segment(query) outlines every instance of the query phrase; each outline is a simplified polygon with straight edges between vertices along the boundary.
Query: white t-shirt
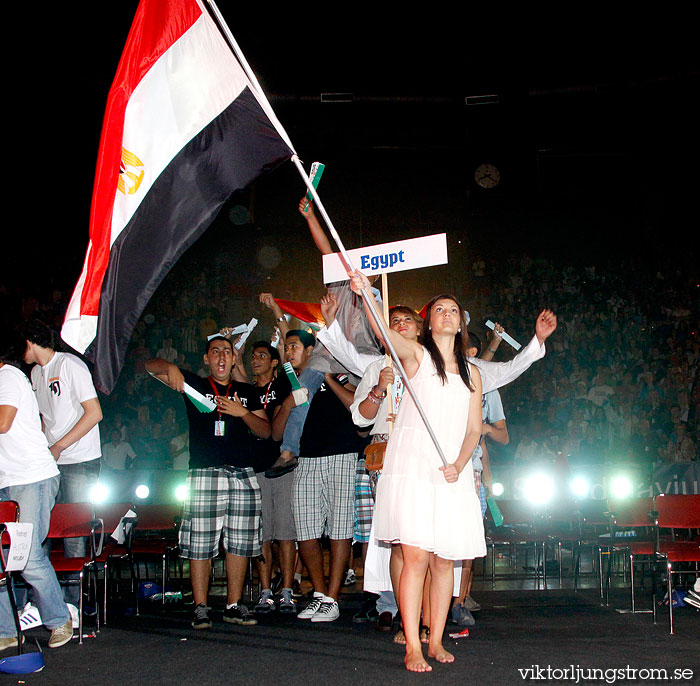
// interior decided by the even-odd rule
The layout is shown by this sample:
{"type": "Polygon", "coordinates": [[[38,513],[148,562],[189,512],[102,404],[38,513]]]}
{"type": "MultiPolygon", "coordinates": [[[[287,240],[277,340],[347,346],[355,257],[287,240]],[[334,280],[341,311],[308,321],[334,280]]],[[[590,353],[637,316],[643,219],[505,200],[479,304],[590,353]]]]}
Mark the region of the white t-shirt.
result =
{"type": "MultiPolygon", "coordinates": [[[[87,365],[77,357],[69,353],[56,352],[45,366],[35,365],[31,372],[31,379],[44,424],[44,432],[50,445],[54,444],[73,428],[84,413],[82,402],[98,397],[87,365]]],[[[101,457],[101,445],[98,425],[96,425],[78,441],[64,450],[59,457],[58,464],[73,464],[95,459],[101,457]]]]}
{"type": "Polygon", "coordinates": [[[8,405],[17,409],[13,422],[8,432],[0,435],[0,488],[33,483],[58,475],[59,471],[49,450],[47,440],[41,430],[41,424],[37,402],[28,379],[18,368],[5,363],[0,369],[0,405],[8,405]]]}
{"type": "Polygon", "coordinates": [[[102,449],[104,464],[108,467],[115,470],[124,470],[127,457],[133,460],[136,456],[130,443],[122,441],[117,444],[111,443],[106,443],[102,449]]]}

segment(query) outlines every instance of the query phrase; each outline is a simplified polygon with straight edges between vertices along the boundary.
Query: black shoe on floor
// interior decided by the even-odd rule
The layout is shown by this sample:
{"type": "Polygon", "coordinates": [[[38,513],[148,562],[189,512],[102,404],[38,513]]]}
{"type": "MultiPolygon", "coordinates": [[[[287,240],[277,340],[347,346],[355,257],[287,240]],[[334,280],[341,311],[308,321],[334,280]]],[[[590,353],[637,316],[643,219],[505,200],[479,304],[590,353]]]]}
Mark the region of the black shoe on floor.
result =
{"type": "Polygon", "coordinates": [[[208,615],[208,609],[205,603],[201,603],[195,607],[192,623],[192,627],[195,629],[207,629],[212,627],[212,623],[208,615]]]}
{"type": "Polygon", "coordinates": [[[250,612],[246,606],[237,604],[225,610],[223,617],[224,622],[245,626],[257,625],[257,620],[251,616],[250,612]]]}
{"type": "Polygon", "coordinates": [[[376,609],[376,603],[377,597],[373,594],[368,594],[360,610],[352,618],[353,623],[363,623],[376,621],[378,617],[378,613],[376,609]]]}

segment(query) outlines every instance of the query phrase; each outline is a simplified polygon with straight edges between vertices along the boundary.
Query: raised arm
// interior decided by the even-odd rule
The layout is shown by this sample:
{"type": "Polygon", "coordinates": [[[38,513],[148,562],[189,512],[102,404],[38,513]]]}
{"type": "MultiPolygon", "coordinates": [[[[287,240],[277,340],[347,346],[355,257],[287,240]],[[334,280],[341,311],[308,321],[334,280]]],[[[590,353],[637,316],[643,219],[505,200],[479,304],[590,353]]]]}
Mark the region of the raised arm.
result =
{"type": "Polygon", "coordinates": [[[480,359],[487,361],[491,361],[502,341],[501,333],[503,332],[504,328],[497,322],[496,322],[493,330],[489,332],[488,336],[487,345],[482,351],[480,359]]]}
{"type": "Polygon", "coordinates": [[[300,202],[298,207],[299,211],[306,220],[312,237],[316,246],[322,255],[334,253],[333,252],[330,242],[325,232],[315,214],[313,207],[313,203],[308,201],[303,197],[300,202]]]}
{"type": "Polygon", "coordinates": [[[556,315],[549,310],[544,310],[537,316],[535,335],[528,344],[511,360],[504,363],[488,361],[481,359],[470,358],[470,362],[479,368],[482,378],[483,392],[488,392],[504,386],[513,381],[523,373],[536,361],[544,357],[545,353],[544,341],[555,331],[557,324],[556,315]]]}
{"type": "Polygon", "coordinates": [[[248,375],[243,360],[245,345],[239,350],[234,344],[233,349],[233,363],[231,373],[231,378],[235,381],[246,383],[248,383],[248,375]]]}
{"type": "Polygon", "coordinates": [[[260,302],[272,312],[275,319],[275,324],[280,331],[280,338],[282,342],[285,340],[287,332],[289,331],[289,325],[285,317],[283,312],[275,300],[272,293],[261,293],[259,297],[260,302]]]}

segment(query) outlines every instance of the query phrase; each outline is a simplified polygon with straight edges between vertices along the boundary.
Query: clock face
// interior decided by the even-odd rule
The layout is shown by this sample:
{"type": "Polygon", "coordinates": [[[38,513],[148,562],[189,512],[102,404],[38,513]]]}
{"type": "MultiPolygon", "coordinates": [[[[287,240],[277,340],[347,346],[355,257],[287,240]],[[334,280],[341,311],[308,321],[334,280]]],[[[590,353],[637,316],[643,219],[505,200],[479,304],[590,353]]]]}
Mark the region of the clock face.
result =
{"type": "Polygon", "coordinates": [[[481,187],[486,189],[496,187],[500,181],[500,173],[496,166],[490,163],[486,163],[479,166],[476,170],[474,176],[475,180],[481,187]]]}

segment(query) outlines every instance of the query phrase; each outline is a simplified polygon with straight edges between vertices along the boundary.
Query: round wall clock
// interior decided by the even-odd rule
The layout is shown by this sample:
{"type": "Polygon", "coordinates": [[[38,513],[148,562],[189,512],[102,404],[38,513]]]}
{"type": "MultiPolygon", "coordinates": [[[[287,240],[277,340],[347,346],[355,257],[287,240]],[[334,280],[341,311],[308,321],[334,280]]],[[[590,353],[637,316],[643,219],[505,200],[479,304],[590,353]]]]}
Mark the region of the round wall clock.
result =
{"type": "Polygon", "coordinates": [[[493,188],[499,184],[500,180],[500,173],[497,167],[490,163],[485,163],[477,167],[474,176],[476,183],[483,188],[488,189],[493,188]]]}

